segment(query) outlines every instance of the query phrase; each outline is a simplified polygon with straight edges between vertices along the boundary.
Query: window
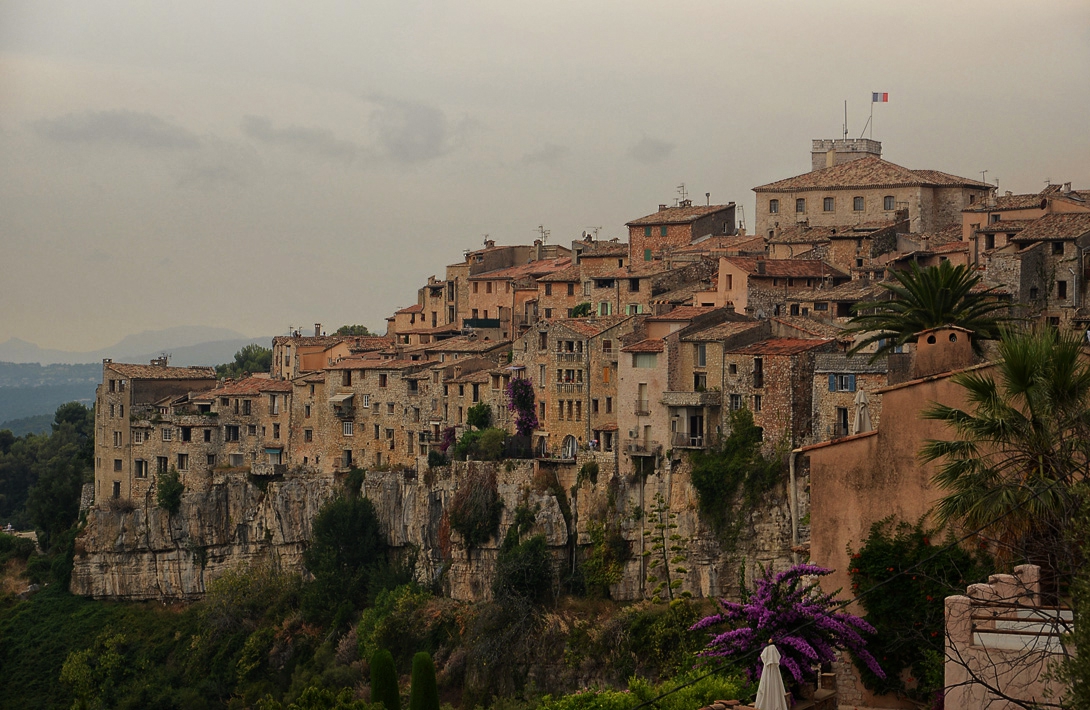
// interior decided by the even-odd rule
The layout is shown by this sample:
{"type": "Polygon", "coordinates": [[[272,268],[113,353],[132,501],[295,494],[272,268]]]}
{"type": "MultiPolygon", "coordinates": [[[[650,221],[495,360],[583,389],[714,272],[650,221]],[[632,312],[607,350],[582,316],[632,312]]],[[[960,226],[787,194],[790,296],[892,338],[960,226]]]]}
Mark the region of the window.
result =
{"type": "Polygon", "coordinates": [[[144,440],[145,433],[141,430],[137,430],[132,433],[132,444],[142,444],[144,440]]]}
{"type": "Polygon", "coordinates": [[[567,295],[570,296],[574,296],[575,292],[575,285],[574,283],[571,283],[567,284],[567,295]]]}
{"type": "Polygon", "coordinates": [[[985,249],[990,250],[995,248],[995,234],[989,234],[985,236],[985,249]]]}
{"type": "Polygon", "coordinates": [[[343,436],[353,436],[354,430],[354,422],[350,421],[343,421],[342,426],[343,436]]]}
{"type": "Polygon", "coordinates": [[[304,442],[313,442],[313,429],[304,429],[304,442]]]}
{"type": "Polygon", "coordinates": [[[394,438],[394,430],[392,429],[386,429],[385,432],[385,438],[388,440],[393,440],[394,438]]]}
{"type": "Polygon", "coordinates": [[[552,317],[552,308],[545,308],[544,311],[544,315],[545,319],[551,319],[552,317]]]}
{"type": "Polygon", "coordinates": [[[114,446],[117,447],[122,447],[122,439],[123,437],[122,432],[118,431],[113,432],[114,446]]]}
{"type": "Polygon", "coordinates": [[[753,388],[763,388],[763,358],[754,358],[753,363],[754,368],[753,373],[753,388]]]}
{"type": "Polygon", "coordinates": [[[472,386],[472,400],[475,404],[479,402],[479,389],[480,385],[475,383],[472,386]]]}
{"type": "Polygon", "coordinates": [[[206,466],[209,468],[214,468],[216,464],[216,454],[206,454],[206,466]]]}
{"type": "Polygon", "coordinates": [[[850,433],[848,426],[848,409],[845,407],[837,407],[835,413],[835,423],[834,438],[846,436],[850,433]]]}
{"type": "Polygon", "coordinates": [[[347,468],[352,466],[352,452],[349,448],[342,451],[342,466],[347,468]]]}
{"type": "Polygon", "coordinates": [[[1067,299],[1067,281],[1061,280],[1057,282],[1057,297],[1060,299],[1067,299]]]}
{"type": "Polygon", "coordinates": [[[177,469],[180,471],[187,471],[189,467],[189,458],[188,454],[177,454],[177,469]]]}
{"type": "Polygon", "coordinates": [[[605,402],[606,409],[606,413],[613,413],[613,397],[606,397],[606,404],[605,402]]]}
{"type": "Polygon", "coordinates": [[[486,293],[490,293],[489,294],[493,292],[493,284],[490,280],[489,282],[486,282],[486,293]]]}
{"type": "Polygon", "coordinates": [[[270,413],[275,415],[279,413],[279,399],[277,395],[273,394],[270,397],[270,413]]]}
{"type": "Polygon", "coordinates": [[[211,435],[213,430],[207,428],[203,430],[203,438],[204,442],[209,443],[212,439],[211,435]]]}
{"type": "Polygon", "coordinates": [[[248,428],[248,435],[251,436],[256,436],[257,432],[257,426],[255,425],[249,425],[248,428]]]}
{"type": "Polygon", "coordinates": [[[113,481],[113,486],[112,497],[116,499],[120,497],[121,491],[121,481],[113,481]]]}
{"type": "Polygon", "coordinates": [[[733,375],[737,375],[737,365],[736,363],[733,363],[729,364],[728,369],[729,374],[733,375]]]}
{"type": "Polygon", "coordinates": [[[582,421],[582,405],[583,403],[580,399],[575,402],[575,421],[582,421]]]}
{"type": "Polygon", "coordinates": [[[742,408],[742,399],[741,395],[737,394],[731,394],[729,397],[729,406],[732,411],[736,411],[742,408]]]}
{"type": "Polygon", "coordinates": [[[828,390],[831,392],[852,392],[856,391],[856,374],[831,374],[828,375],[828,390]]]}
{"type": "Polygon", "coordinates": [[[804,213],[806,210],[806,200],[803,198],[797,198],[795,202],[795,207],[796,213],[804,213]]]}
{"type": "Polygon", "coordinates": [[[472,291],[474,294],[478,293],[479,287],[479,282],[473,282],[472,291]]]}
{"type": "Polygon", "coordinates": [[[642,369],[649,368],[655,368],[657,365],[657,353],[633,353],[633,368],[638,368],[642,369]]]}
{"type": "Polygon", "coordinates": [[[640,292],[640,280],[637,278],[629,279],[629,292],[640,292]]]}
{"type": "Polygon", "coordinates": [[[1061,241],[1054,241],[1051,245],[1052,254],[1057,255],[1064,255],[1064,243],[1061,241]]]}
{"type": "Polygon", "coordinates": [[[192,431],[191,427],[182,427],[180,430],[181,437],[181,441],[186,442],[190,442],[192,439],[192,431]]]}
{"type": "Polygon", "coordinates": [[[895,209],[895,198],[892,196],[883,196],[883,209],[886,211],[891,211],[895,209]]]}
{"type": "Polygon", "coordinates": [[[361,404],[363,408],[370,408],[370,394],[362,394],[362,400],[361,404]]]}
{"type": "Polygon", "coordinates": [[[311,404],[310,406],[309,404],[304,406],[304,417],[306,418],[310,418],[311,416],[311,404]]]}
{"type": "Polygon", "coordinates": [[[273,423],[273,439],[280,439],[280,423],[273,423]]]}
{"type": "Polygon", "coordinates": [[[386,388],[388,383],[388,375],[385,373],[380,373],[378,377],[378,386],[381,388],[386,388]]]}
{"type": "Polygon", "coordinates": [[[779,199],[771,199],[769,202],[769,210],[768,210],[770,214],[778,214],[779,210],[779,199]]]}
{"type": "Polygon", "coordinates": [[[611,353],[613,348],[612,340],[602,340],[602,353],[611,353]]]}
{"type": "Polygon", "coordinates": [[[853,197],[853,211],[864,211],[864,198],[860,196],[853,197]]]}
{"type": "Polygon", "coordinates": [[[546,421],[546,402],[539,402],[539,421],[546,421]]]}
{"type": "Polygon", "coordinates": [[[1031,299],[1037,299],[1038,297],[1038,287],[1034,286],[1030,288],[1029,295],[1031,299]]]}
{"type": "MultiPolygon", "coordinates": [[[[648,262],[652,261],[652,251],[649,247],[644,250],[644,261],[648,262]]],[[[589,283],[586,290],[589,294],[589,283]]]]}
{"type": "MultiPolygon", "coordinates": [[[[592,283],[589,281],[583,282],[583,292],[584,296],[590,296],[592,287],[592,283]]],[[[648,262],[650,259],[648,256],[648,262]]],[[[649,255],[650,250],[648,250],[649,255]]]]}
{"type": "Polygon", "coordinates": [[[835,207],[835,199],[831,197],[825,197],[823,200],[823,211],[828,212],[834,211],[835,207]]]}
{"type": "Polygon", "coordinates": [[[695,352],[694,360],[697,367],[706,367],[706,343],[696,343],[694,348],[695,352]]]}
{"type": "Polygon", "coordinates": [[[239,442],[240,434],[239,426],[233,425],[226,425],[224,428],[224,441],[229,442],[239,442]]]}
{"type": "Polygon", "coordinates": [[[110,381],[109,379],[109,391],[111,392],[115,392],[117,391],[116,386],[116,380],[111,379],[110,381]]]}
{"type": "Polygon", "coordinates": [[[612,314],[612,303],[604,301],[599,303],[598,314],[600,316],[608,316],[612,314]]]}
{"type": "Polygon", "coordinates": [[[707,377],[706,373],[694,373],[694,391],[699,392],[703,392],[707,390],[707,377]]]}
{"type": "Polygon", "coordinates": [[[551,296],[552,294],[552,284],[550,283],[546,283],[545,286],[545,295],[547,296],[551,296]]]}
{"type": "Polygon", "coordinates": [[[595,398],[591,400],[591,414],[599,414],[599,399],[595,398]]]}
{"type": "Polygon", "coordinates": [[[168,458],[164,456],[158,456],[157,459],[157,473],[164,474],[168,472],[169,464],[168,458]]]}
{"type": "Polygon", "coordinates": [[[252,404],[251,400],[243,400],[242,405],[242,415],[252,415],[252,404]]]}
{"type": "Polygon", "coordinates": [[[762,395],[757,394],[753,396],[753,412],[762,412],[762,395]]]}
{"type": "Polygon", "coordinates": [[[121,459],[114,459],[113,466],[113,470],[116,472],[121,472],[123,463],[121,459]]]}
{"type": "Polygon", "coordinates": [[[161,432],[162,441],[167,442],[172,441],[173,435],[173,430],[168,427],[162,429],[161,432]]]}
{"type": "Polygon", "coordinates": [[[644,233],[644,237],[648,237],[652,236],[652,227],[650,226],[645,226],[644,233]]]}
{"type": "Polygon", "coordinates": [[[668,232],[668,228],[665,224],[660,227],[660,236],[665,237],[667,236],[668,232]]]}
{"type": "Polygon", "coordinates": [[[110,408],[110,413],[109,415],[111,418],[115,416],[115,405],[111,403],[110,408]]]}
{"type": "Polygon", "coordinates": [[[135,476],[138,478],[146,478],[148,474],[148,462],[142,459],[138,459],[134,462],[135,466],[135,476]]]}

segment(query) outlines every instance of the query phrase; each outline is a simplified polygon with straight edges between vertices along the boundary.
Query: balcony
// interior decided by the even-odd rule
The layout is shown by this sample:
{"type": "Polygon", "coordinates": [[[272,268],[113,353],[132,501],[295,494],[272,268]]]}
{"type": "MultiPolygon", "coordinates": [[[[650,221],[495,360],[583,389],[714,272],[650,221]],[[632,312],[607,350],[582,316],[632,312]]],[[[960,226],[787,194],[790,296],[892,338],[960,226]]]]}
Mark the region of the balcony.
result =
{"type": "Polygon", "coordinates": [[[288,467],[286,464],[276,464],[258,461],[253,463],[251,467],[251,475],[258,477],[266,477],[283,476],[287,473],[288,467]]]}
{"type": "Polygon", "coordinates": [[[568,363],[582,363],[585,359],[585,352],[558,352],[556,355],[557,362],[568,363]]]}
{"type": "Polygon", "coordinates": [[[583,394],[584,383],[556,383],[557,393],[566,394],[583,394]]]}
{"type": "Polygon", "coordinates": [[[625,445],[625,450],[630,454],[634,456],[655,456],[661,449],[660,444],[656,441],[650,441],[638,440],[636,441],[631,441],[625,445]]]}
{"type": "Polygon", "coordinates": [[[673,448],[684,448],[703,449],[707,447],[703,434],[693,434],[686,432],[675,432],[672,438],[671,444],[673,448]]]}
{"type": "Polygon", "coordinates": [[[721,407],[722,394],[720,391],[707,391],[703,392],[689,391],[663,391],[661,401],[663,405],[673,407],[721,407]]]}
{"type": "Polygon", "coordinates": [[[501,326],[501,322],[499,318],[467,318],[463,320],[463,327],[467,328],[488,329],[499,329],[501,326]]]}
{"type": "Polygon", "coordinates": [[[646,416],[650,414],[650,401],[645,399],[641,400],[637,399],[635,403],[635,412],[636,416],[646,416]]]}

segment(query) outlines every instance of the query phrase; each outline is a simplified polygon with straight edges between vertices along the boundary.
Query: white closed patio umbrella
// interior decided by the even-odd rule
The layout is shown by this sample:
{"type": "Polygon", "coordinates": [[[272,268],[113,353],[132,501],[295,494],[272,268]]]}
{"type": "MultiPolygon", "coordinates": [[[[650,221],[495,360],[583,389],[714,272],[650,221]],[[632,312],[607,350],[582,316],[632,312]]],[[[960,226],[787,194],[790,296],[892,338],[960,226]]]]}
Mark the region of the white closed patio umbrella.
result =
{"type": "Polygon", "coordinates": [[[856,406],[855,416],[853,424],[852,435],[870,431],[873,427],[869,412],[869,402],[868,397],[865,391],[861,389],[857,391],[854,402],[856,406]]]}
{"type": "Polygon", "coordinates": [[[781,656],[775,646],[770,642],[760,655],[763,667],[754,705],[758,710],[787,710],[786,693],[781,674],[779,664],[781,656]]]}

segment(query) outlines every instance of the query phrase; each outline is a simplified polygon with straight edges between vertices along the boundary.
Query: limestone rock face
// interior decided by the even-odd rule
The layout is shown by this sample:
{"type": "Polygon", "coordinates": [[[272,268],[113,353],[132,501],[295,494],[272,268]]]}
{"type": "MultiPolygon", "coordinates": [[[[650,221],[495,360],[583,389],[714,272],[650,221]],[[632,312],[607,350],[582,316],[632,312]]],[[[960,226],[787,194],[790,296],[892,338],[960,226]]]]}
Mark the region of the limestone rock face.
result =
{"type": "MultiPolygon", "coordinates": [[[[588,551],[591,523],[610,521],[628,541],[629,551],[619,582],[609,589],[613,599],[636,600],[648,594],[648,514],[657,495],[662,494],[688,555],[682,588],[697,596],[728,596],[736,589],[739,560],[746,559],[748,580],[757,564],[782,568],[792,563],[792,533],[785,486],[769,495],[765,505],[744,515],[737,538],[727,545],[701,520],[685,462],[668,463],[646,478],[619,476],[611,454],[593,453],[575,462],[517,461],[498,463],[467,462],[442,468],[366,473],[362,493],[373,502],[388,542],[405,556],[414,554],[418,579],[441,582],[452,598],[476,602],[489,598],[500,546],[521,505],[537,512],[532,534],[544,534],[558,572],[571,571],[588,551]],[[481,474],[494,474],[504,509],[497,536],[469,550],[449,522],[449,508],[459,489],[481,474]],[[580,473],[583,462],[594,459],[600,466],[594,480],[580,473]]],[[[225,475],[206,490],[185,492],[179,512],[172,514],[153,506],[138,506],[126,513],[99,506],[89,508],[86,526],[77,539],[71,587],[75,594],[112,599],[197,599],[204,595],[208,584],[225,571],[254,563],[272,563],[286,569],[303,569],[302,558],[316,513],[341,489],[333,476],[301,474],[260,483],[243,473],[225,475]]]]}

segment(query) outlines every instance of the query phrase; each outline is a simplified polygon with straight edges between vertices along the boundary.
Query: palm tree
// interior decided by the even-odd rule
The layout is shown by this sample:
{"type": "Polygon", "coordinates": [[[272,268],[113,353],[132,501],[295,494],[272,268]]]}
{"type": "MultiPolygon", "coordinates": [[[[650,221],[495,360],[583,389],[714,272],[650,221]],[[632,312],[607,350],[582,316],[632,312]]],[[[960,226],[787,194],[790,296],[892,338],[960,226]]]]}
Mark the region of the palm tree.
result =
{"type": "Polygon", "coordinates": [[[913,261],[908,271],[897,271],[893,273],[898,283],[880,283],[890,294],[889,300],[859,303],[852,307],[856,315],[849,323],[848,332],[858,332],[867,334],[850,350],[851,355],[873,343],[880,343],[872,361],[902,345],[915,341],[916,334],[927,329],[948,325],[956,325],[973,332],[973,350],[981,354],[981,341],[999,338],[1002,323],[1010,319],[997,313],[1008,308],[1009,304],[1000,300],[994,288],[977,289],[980,278],[963,265],[954,266],[947,260],[936,266],[922,269],[913,261]]]}
{"type": "Polygon", "coordinates": [[[969,407],[961,409],[935,403],[922,414],[925,418],[947,422],[957,437],[950,441],[930,440],[920,450],[923,461],[942,461],[933,482],[946,493],[935,509],[940,524],[959,523],[969,530],[980,529],[1002,559],[1027,558],[1055,574],[1065,574],[1078,556],[1063,530],[1079,508],[1078,483],[1087,481],[1090,470],[1090,366],[1084,356],[1080,337],[1048,328],[1005,332],[997,349],[1001,358],[991,370],[973,370],[954,376],[953,381],[963,387],[969,407]]]}

